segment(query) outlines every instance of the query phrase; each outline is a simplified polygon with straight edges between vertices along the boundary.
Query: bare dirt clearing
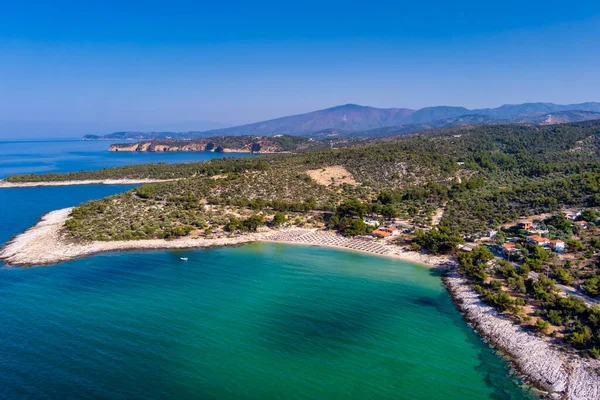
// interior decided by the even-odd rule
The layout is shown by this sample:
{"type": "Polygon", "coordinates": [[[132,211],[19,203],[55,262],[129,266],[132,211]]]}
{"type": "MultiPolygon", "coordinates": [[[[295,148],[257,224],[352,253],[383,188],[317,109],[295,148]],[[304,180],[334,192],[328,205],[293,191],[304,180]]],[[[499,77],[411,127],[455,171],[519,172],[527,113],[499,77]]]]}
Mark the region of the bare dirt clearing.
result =
{"type": "Polygon", "coordinates": [[[356,181],[350,172],[346,170],[342,165],[338,165],[336,166],[332,166],[319,169],[305,171],[309,176],[320,185],[327,186],[333,185],[335,186],[345,184],[357,185],[356,181]]]}

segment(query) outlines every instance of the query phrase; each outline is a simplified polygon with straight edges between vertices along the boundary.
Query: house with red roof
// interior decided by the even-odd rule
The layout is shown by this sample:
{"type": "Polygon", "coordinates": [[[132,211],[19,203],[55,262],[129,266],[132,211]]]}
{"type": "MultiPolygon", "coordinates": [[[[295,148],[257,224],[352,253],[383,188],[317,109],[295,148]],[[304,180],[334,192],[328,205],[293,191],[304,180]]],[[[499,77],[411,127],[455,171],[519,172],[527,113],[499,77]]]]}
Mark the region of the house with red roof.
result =
{"type": "Polygon", "coordinates": [[[396,236],[400,235],[400,230],[396,228],[392,227],[380,227],[372,232],[372,235],[378,237],[387,237],[396,236]]]}
{"type": "Polygon", "coordinates": [[[580,227],[580,228],[585,229],[588,227],[588,223],[587,222],[582,220],[583,221],[576,221],[575,224],[580,227]]]}
{"type": "Polygon", "coordinates": [[[515,244],[513,243],[505,243],[501,246],[505,255],[508,255],[516,253],[518,251],[515,244]]]}
{"type": "Polygon", "coordinates": [[[544,238],[538,235],[529,235],[531,236],[527,236],[527,242],[545,247],[549,247],[550,243],[550,239],[544,238]]]}

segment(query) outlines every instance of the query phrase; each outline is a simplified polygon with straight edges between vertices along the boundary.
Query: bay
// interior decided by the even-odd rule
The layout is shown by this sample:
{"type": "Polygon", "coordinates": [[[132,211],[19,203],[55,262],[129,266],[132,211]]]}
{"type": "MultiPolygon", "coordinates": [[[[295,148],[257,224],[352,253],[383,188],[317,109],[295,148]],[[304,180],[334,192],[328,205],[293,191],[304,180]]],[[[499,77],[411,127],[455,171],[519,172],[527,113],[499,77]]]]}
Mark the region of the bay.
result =
{"type": "MultiPolygon", "coordinates": [[[[215,249],[110,253],[45,267],[0,269],[0,377],[0,399],[42,398],[249,399],[528,399],[537,397],[512,376],[507,360],[497,355],[471,330],[455,308],[436,271],[391,259],[325,248],[260,243],[236,247],[215,249]]],[[[0,244],[33,224],[45,212],[127,190],[133,186],[93,186],[46,187],[0,190],[0,244]]],[[[90,155],[92,147],[84,147],[83,156],[59,150],[55,141],[46,153],[39,147],[45,169],[58,171],[100,167],[111,155],[90,155]]],[[[9,168],[3,158],[0,173],[30,172],[31,161],[15,161],[9,168]]]]}

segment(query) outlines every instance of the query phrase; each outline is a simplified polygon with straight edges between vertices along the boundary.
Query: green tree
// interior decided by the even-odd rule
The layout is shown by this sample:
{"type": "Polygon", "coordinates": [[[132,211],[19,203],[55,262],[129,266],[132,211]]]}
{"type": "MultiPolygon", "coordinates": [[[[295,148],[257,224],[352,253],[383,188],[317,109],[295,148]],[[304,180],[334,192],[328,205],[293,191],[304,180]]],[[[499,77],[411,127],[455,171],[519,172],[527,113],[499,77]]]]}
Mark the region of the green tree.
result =
{"type": "Polygon", "coordinates": [[[256,231],[260,226],[264,225],[264,220],[262,216],[258,215],[253,215],[249,217],[242,221],[242,228],[245,230],[252,231],[256,231]]]}
{"type": "Polygon", "coordinates": [[[367,226],[362,219],[348,218],[343,218],[340,222],[340,230],[344,236],[354,236],[363,235],[367,233],[367,226]]]}
{"type": "Polygon", "coordinates": [[[234,217],[232,217],[229,222],[225,225],[225,230],[231,232],[233,232],[239,229],[241,229],[242,225],[241,221],[238,219],[234,217]]]}
{"type": "Polygon", "coordinates": [[[600,292],[600,278],[599,276],[595,276],[585,280],[584,284],[581,285],[582,289],[587,293],[592,296],[597,296],[600,292]]]}
{"type": "Polygon", "coordinates": [[[541,332],[545,333],[549,329],[550,325],[548,322],[540,318],[538,318],[535,325],[535,329],[539,332],[541,332]]]}
{"type": "Polygon", "coordinates": [[[273,218],[273,225],[277,227],[283,225],[287,220],[285,214],[279,212],[275,214],[273,218]]]}
{"type": "Polygon", "coordinates": [[[569,239],[571,240],[567,240],[566,245],[568,250],[572,252],[577,252],[583,250],[584,246],[582,242],[578,240],[574,239],[569,239]]]}

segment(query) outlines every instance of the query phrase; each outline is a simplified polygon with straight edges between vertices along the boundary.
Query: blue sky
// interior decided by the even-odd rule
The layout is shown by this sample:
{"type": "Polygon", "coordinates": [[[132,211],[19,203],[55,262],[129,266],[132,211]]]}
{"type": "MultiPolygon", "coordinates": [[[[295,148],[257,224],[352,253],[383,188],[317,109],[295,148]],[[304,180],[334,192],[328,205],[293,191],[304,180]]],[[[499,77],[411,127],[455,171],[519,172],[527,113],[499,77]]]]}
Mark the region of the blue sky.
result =
{"type": "Polygon", "coordinates": [[[209,4],[202,2],[91,2],[90,1],[3,2],[0,17],[0,136],[63,136],[126,130],[187,130],[245,123],[349,103],[386,107],[418,108],[433,105],[460,105],[473,108],[534,101],[569,103],[600,100],[600,2],[515,1],[393,2],[225,2],[209,4]]]}

